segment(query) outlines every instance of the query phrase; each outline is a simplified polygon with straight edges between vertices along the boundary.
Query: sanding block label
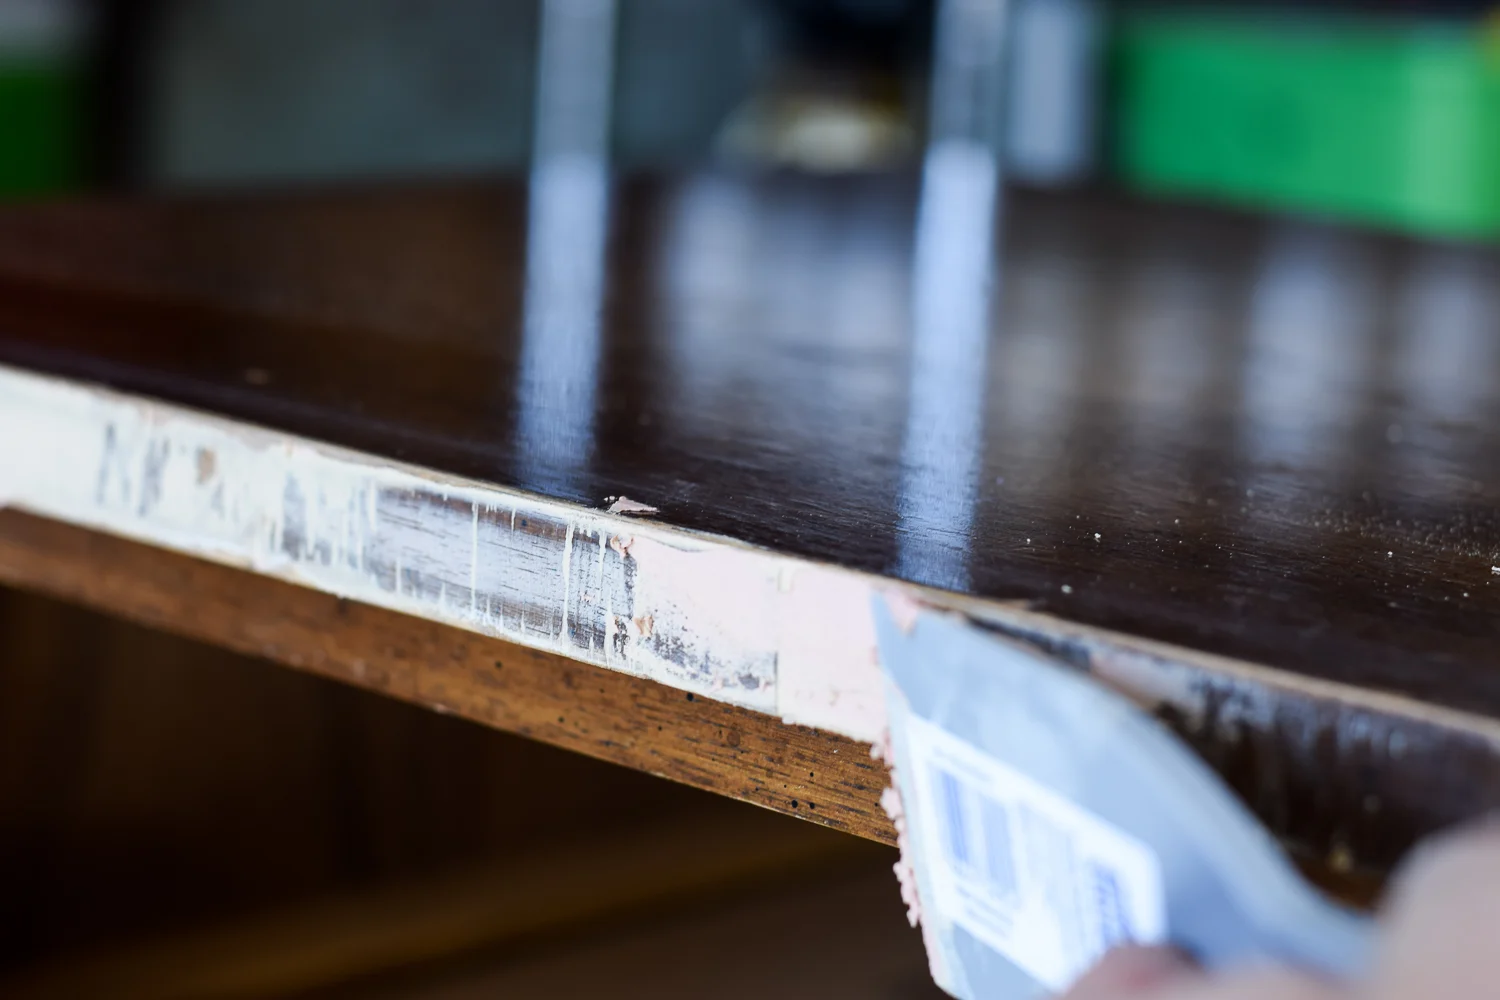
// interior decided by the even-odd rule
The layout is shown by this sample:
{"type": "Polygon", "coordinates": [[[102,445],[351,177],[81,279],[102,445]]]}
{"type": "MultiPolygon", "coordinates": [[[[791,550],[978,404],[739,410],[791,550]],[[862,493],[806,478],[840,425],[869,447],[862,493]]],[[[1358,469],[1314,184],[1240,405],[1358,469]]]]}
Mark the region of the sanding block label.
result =
{"type": "Polygon", "coordinates": [[[1373,927],[1368,918],[1331,903],[1306,884],[1272,837],[1191,750],[1151,715],[1069,662],[1055,658],[1043,649],[952,614],[927,609],[898,595],[873,601],[886,701],[895,787],[887,798],[905,858],[897,868],[904,898],[920,921],[935,982],[959,1000],[1031,1000],[1063,990],[1112,944],[1171,942],[1210,968],[1274,960],[1337,976],[1354,976],[1367,967],[1373,927]]]}
{"type": "Polygon", "coordinates": [[[1062,990],[1112,946],[1128,942],[1155,943],[1167,937],[1167,919],[1161,867],[1149,846],[934,724],[915,716],[906,719],[906,735],[917,809],[909,819],[921,825],[922,860],[934,898],[927,904],[1003,955],[1050,990],[1062,990]]]}

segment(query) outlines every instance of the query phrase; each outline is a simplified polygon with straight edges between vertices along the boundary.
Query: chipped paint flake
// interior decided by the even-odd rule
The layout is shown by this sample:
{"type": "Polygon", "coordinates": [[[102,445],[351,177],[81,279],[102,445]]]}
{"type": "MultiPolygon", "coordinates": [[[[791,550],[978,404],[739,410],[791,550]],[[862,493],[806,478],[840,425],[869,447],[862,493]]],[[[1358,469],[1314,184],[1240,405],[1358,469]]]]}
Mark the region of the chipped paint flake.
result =
{"type": "Polygon", "coordinates": [[[605,499],[611,501],[606,509],[606,513],[641,516],[654,515],[660,513],[656,507],[634,501],[624,496],[605,499]]]}

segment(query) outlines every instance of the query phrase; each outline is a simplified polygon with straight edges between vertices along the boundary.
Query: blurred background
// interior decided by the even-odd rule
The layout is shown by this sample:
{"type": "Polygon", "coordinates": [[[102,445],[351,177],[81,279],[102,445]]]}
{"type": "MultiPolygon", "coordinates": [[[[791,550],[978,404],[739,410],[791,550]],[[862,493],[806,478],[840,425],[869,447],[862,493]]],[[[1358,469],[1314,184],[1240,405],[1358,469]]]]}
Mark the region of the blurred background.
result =
{"type": "MultiPolygon", "coordinates": [[[[977,128],[1005,156],[1007,179],[1024,186],[1102,185],[1150,195],[1337,216],[1410,231],[1487,239],[1500,225],[1500,29],[1481,0],[1345,0],[1297,5],[1077,0],[953,0],[976,45],[937,47],[937,61],[994,62],[995,95],[965,95],[987,117],[977,128]],[[1005,23],[990,36],[972,27],[992,15],[1005,23]]],[[[317,0],[177,0],[0,0],[0,194],[30,198],[89,189],[142,190],[334,179],[451,176],[520,168],[531,160],[537,135],[541,7],[535,0],[317,0]]],[[[607,155],[621,169],[679,167],[717,161],[828,172],[891,169],[918,162],[943,113],[933,108],[935,0],[618,0],[594,5],[585,34],[609,41],[592,69],[608,76],[607,155]]]]}
{"type": "MultiPolygon", "coordinates": [[[[968,199],[993,197],[982,172],[929,156],[947,138],[984,152],[1014,188],[1218,206],[1290,221],[1311,218],[1438,243],[1484,244],[1500,235],[1500,22],[1483,2],[1136,3],[1069,0],[0,0],[0,199],[15,201],[520,174],[552,155],[578,155],[623,171],[774,171],[828,175],[929,171],[968,199]]],[[[919,939],[907,927],[884,849],[477,727],[20,594],[0,591],[0,993],[9,996],[168,996],[167,983],[197,983],[182,995],[442,996],[571,995],[714,996],[932,997],[919,939]],[[712,858],[663,867],[661,845],[677,860],[731,828],[763,847],[727,867],[712,858]],[[568,876],[592,863],[623,875],[614,896],[564,895],[568,876]],[[221,972],[254,966],[267,978],[241,982],[221,972]]],[[[974,515],[951,508],[973,471],[924,467],[924,429],[980,385],[945,379],[929,414],[917,379],[906,441],[913,515],[947,528],[974,515]]],[[[1338,340],[1324,350],[1295,343],[1306,411],[1328,409],[1326,370],[1344,364],[1338,340]]],[[[1340,282],[1345,259],[1302,241],[1282,271],[1340,282]]],[[[1044,312],[1049,338],[1069,301],[1033,303],[1051,287],[1035,275],[1014,308],[1044,312]]],[[[1434,265],[1470,291],[1490,282],[1455,256],[1434,265]]],[[[922,197],[940,243],[972,237],[942,226],[937,184],[922,197]]],[[[1304,422],[1267,446],[1268,462],[1322,427],[1304,422]]],[[[1150,343],[1178,353],[1177,328],[1152,313],[1150,343]]],[[[947,586],[958,580],[929,557],[905,575],[947,586]]],[[[1158,300],[1201,302],[1166,269],[1158,300]]],[[[859,312],[845,324],[867,339],[880,325],[859,312]]],[[[1017,338],[1044,369],[1053,347],[1017,338]]],[[[1323,301],[1293,282],[1293,311],[1323,301]]],[[[1039,435],[1058,421],[1041,405],[1031,419],[1039,435]]],[[[862,258],[834,278],[881,272],[862,258]]],[[[919,333],[924,284],[920,259],[914,283],[919,333]]],[[[963,317],[941,316],[944,331],[965,331],[963,317]]],[[[1034,398],[1021,391],[1001,404],[1022,409],[1034,398]]],[[[1279,394],[1267,407],[1300,420],[1279,394]]]]}

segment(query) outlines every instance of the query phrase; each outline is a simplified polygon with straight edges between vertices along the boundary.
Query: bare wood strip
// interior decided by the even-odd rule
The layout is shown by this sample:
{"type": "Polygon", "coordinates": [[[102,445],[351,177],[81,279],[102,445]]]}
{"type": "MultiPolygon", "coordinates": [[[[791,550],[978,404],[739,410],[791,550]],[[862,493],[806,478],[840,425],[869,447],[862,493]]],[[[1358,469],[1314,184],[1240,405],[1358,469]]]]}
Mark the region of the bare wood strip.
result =
{"type": "Polygon", "coordinates": [[[667,686],[415,617],[342,599],[285,582],[12,510],[0,512],[0,582],[55,596],[165,630],[307,670],[468,719],[887,843],[895,838],[877,800],[889,777],[864,743],[694,695],[667,686]]]}

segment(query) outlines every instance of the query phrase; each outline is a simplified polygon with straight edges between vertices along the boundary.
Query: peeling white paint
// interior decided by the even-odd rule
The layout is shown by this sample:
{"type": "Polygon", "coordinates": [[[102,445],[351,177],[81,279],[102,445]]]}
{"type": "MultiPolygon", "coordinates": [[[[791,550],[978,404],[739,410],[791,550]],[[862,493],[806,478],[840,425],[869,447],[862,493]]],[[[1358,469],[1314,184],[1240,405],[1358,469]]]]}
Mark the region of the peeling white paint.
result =
{"type": "MultiPolygon", "coordinates": [[[[879,689],[869,622],[833,622],[819,616],[819,598],[804,585],[784,593],[777,584],[788,573],[799,581],[841,576],[748,547],[478,482],[467,481],[108,390],[0,367],[0,495],[33,512],[263,573],[343,596],[569,656],[768,713],[778,713],[778,668],[785,658],[799,678],[797,690],[818,685],[806,676],[810,650],[832,648],[825,635],[863,635],[866,685],[879,689]]],[[[783,713],[802,722],[825,724],[841,719],[840,730],[870,739],[884,718],[821,713],[814,708],[783,713]]],[[[839,617],[867,618],[871,578],[843,573],[839,617]]]]}
{"type": "MultiPolygon", "coordinates": [[[[869,602],[877,591],[897,591],[1019,634],[1084,644],[1096,675],[1146,704],[1170,704],[1191,719],[1204,715],[1202,678],[1233,684],[1245,697],[1339,704],[1390,722],[1407,719],[1473,734],[1500,748],[1500,723],[1470,713],[1106,632],[1007,604],[934,591],[748,547],[742,544],[393,462],[129,395],[0,366],[0,500],[39,514],[266,574],[320,590],[533,647],[863,740],[878,740],[886,722],[869,602]]],[[[1261,729],[1265,712],[1247,709],[1241,724],[1261,729]]]]}

